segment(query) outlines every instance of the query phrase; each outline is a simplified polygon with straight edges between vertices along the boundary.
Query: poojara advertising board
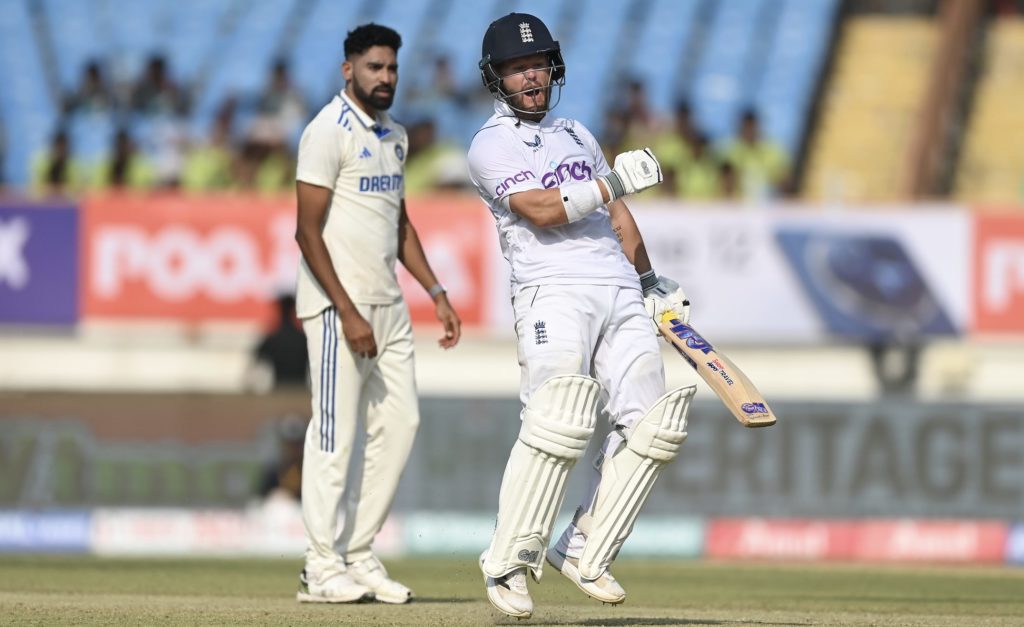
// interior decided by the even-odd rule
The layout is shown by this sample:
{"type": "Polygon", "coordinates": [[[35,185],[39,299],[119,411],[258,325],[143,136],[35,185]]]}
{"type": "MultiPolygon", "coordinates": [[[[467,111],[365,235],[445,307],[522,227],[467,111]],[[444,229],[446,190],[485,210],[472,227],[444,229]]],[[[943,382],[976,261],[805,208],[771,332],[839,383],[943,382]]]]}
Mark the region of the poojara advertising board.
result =
{"type": "MultiPolygon", "coordinates": [[[[293,293],[300,254],[295,238],[295,204],[291,197],[146,195],[89,196],[83,204],[83,318],[129,319],[198,322],[213,320],[273,324],[275,311],[272,301],[277,294],[293,293]]],[[[490,275],[485,247],[481,246],[484,213],[466,199],[422,199],[410,203],[409,213],[433,267],[466,325],[480,325],[486,301],[481,298],[490,275]]],[[[436,324],[431,300],[399,264],[398,275],[415,323],[436,324]]]]}

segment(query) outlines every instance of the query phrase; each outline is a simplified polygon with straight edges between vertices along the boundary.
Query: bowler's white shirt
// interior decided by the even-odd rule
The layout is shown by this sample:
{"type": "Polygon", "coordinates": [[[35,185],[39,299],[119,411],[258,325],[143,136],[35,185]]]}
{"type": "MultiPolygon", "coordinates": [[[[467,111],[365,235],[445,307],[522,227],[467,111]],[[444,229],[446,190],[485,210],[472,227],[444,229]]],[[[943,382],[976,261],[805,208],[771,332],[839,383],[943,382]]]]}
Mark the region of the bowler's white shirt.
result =
{"type": "MultiPolygon", "coordinates": [[[[364,304],[391,304],[402,298],[395,272],[398,249],[398,224],[404,192],[404,165],[408,144],[406,130],[382,111],[376,120],[364,112],[342,92],[334,97],[305,128],[298,147],[297,180],[333,190],[331,202],[322,232],[335,271],[343,287],[354,302],[364,304]]],[[[314,316],[332,304],[303,259],[299,270],[296,297],[296,313],[302,318],[314,316]]]]}
{"type": "Polygon", "coordinates": [[[475,135],[468,154],[471,179],[495,218],[502,252],[510,264],[513,293],[520,287],[548,284],[598,284],[640,288],[637,273],[626,257],[612,229],[607,207],[603,206],[576,222],[556,227],[539,227],[502,206],[501,200],[515,193],[533,189],[545,189],[576,181],[590,180],[611,172],[599,145],[590,132],[578,121],[547,116],[539,123],[518,120],[504,103],[496,101],[495,112],[475,135]]]}

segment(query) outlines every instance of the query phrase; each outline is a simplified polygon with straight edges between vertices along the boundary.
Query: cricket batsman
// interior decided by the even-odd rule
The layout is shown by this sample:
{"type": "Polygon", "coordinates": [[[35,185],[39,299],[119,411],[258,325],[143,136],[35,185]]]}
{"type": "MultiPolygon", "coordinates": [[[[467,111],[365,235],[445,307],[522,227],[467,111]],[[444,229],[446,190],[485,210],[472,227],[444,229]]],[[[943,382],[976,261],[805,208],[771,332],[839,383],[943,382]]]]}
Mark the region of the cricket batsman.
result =
{"type": "Polygon", "coordinates": [[[511,287],[521,372],[522,427],[507,462],[498,499],[497,523],[491,542],[480,558],[488,599],[501,612],[520,619],[532,616],[533,606],[526,580],[527,571],[539,582],[544,559],[594,599],[613,604],[624,602],[626,593],[609,570],[663,466],[675,458],[686,436],[686,418],[694,386],[667,391],[654,322],[669,308],[687,321],[690,306],[677,282],[655,275],[636,223],[622,198],[662,182],[661,167],[649,149],[620,153],[610,168],[591,132],[576,120],[550,116],[554,87],[559,95],[567,74],[559,46],[541,20],[530,14],[512,13],[492,22],[484,35],[479,65],[484,83],[495,99],[495,112],[474,136],[468,156],[472,181],[495,218],[502,253],[511,265],[511,287]],[[553,547],[548,548],[553,522],[562,504],[568,472],[585,453],[601,404],[607,409],[613,426],[594,465],[589,488],[572,521],[553,547]]]}

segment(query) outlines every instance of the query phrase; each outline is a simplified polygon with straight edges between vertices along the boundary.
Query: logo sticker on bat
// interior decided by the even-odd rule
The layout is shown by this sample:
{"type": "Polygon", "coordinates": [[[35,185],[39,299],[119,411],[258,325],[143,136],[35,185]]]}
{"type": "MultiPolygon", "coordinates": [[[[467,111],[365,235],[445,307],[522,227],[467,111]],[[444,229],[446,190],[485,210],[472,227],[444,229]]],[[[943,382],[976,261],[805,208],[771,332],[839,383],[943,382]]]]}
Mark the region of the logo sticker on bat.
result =
{"type": "Polygon", "coordinates": [[[748,402],[741,405],[742,411],[748,414],[767,414],[768,410],[765,404],[761,402],[748,402]]]}
{"type": "Polygon", "coordinates": [[[684,341],[688,347],[702,352],[706,354],[713,350],[713,346],[702,337],[691,327],[676,320],[672,320],[673,325],[670,330],[680,339],[684,341]]]}
{"type": "Polygon", "coordinates": [[[729,385],[732,386],[734,382],[732,378],[728,373],[724,365],[717,359],[714,359],[705,363],[710,369],[720,375],[723,380],[729,385]]]}

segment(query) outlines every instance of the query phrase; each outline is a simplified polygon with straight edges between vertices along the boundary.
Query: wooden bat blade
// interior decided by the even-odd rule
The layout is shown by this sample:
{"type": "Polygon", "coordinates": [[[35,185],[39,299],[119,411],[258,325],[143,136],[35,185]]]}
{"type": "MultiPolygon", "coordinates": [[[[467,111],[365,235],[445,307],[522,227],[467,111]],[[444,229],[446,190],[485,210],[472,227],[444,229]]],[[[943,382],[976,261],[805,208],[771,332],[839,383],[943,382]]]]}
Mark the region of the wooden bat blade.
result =
{"type": "Polygon", "coordinates": [[[675,312],[669,311],[664,314],[659,324],[663,336],[694,369],[716,394],[738,421],[746,427],[754,428],[770,426],[776,423],[776,417],[763,397],[746,375],[723,354],[718,351],[690,326],[681,322],[675,312]]]}

